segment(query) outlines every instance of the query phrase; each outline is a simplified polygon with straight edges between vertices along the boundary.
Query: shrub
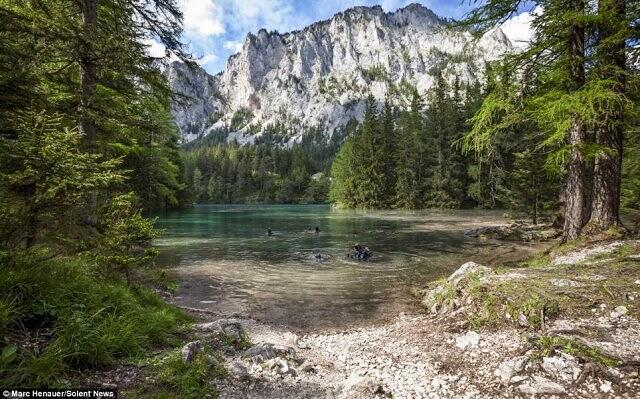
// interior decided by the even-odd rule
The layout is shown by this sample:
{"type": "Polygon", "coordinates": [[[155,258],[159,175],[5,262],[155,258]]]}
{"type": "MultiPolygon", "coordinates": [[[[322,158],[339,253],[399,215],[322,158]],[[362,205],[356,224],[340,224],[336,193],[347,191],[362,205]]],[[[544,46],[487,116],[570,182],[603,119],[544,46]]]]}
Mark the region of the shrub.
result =
{"type": "Polygon", "coordinates": [[[3,354],[1,362],[0,380],[10,385],[49,386],[58,386],[71,369],[80,369],[87,366],[100,366],[109,365],[119,358],[139,354],[152,346],[168,343],[188,318],[176,309],[168,305],[146,288],[131,286],[121,279],[113,276],[105,277],[98,269],[98,265],[89,257],[47,259],[32,251],[26,254],[16,254],[11,261],[0,266],[0,304],[10,311],[0,310],[0,319],[6,327],[0,349],[3,354]]]}

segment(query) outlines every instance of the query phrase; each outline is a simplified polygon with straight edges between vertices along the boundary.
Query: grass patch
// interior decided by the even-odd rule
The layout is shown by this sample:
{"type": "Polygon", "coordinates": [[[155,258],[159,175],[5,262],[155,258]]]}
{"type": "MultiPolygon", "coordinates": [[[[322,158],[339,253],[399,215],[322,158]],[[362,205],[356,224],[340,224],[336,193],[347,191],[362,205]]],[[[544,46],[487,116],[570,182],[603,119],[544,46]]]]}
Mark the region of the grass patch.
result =
{"type": "Polygon", "coordinates": [[[240,340],[238,340],[234,337],[223,332],[218,333],[217,337],[219,341],[222,346],[230,346],[237,350],[241,351],[245,350],[249,348],[253,345],[248,335],[243,331],[240,337],[240,340]]]}
{"type": "Polygon", "coordinates": [[[149,289],[141,286],[128,285],[123,279],[104,275],[88,257],[46,259],[42,254],[33,254],[16,256],[0,266],[0,327],[4,330],[0,350],[12,352],[11,359],[5,359],[0,374],[0,379],[10,386],[28,385],[34,387],[62,387],[68,384],[67,379],[71,371],[114,364],[117,359],[138,355],[152,347],[176,343],[176,339],[190,319],[177,309],[168,305],[149,289]]]}
{"type": "Polygon", "coordinates": [[[477,279],[470,281],[467,291],[473,300],[474,311],[469,313],[468,320],[474,328],[485,326],[498,326],[502,324],[518,322],[519,318],[525,317],[527,326],[537,328],[548,318],[556,316],[560,312],[561,299],[547,290],[545,282],[528,279],[516,279],[486,284],[477,279]]]}
{"type": "Polygon", "coordinates": [[[619,362],[615,359],[605,355],[598,349],[584,345],[572,339],[563,337],[553,336],[542,336],[536,341],[536,345],[539,349],[542,356],[546,357],[552,355],[554,351],[558,350],[571,355],[609,367],[615,367],[619,362]]]}
{"type": "Polygon", "coordinates": [[[144,383],[126,392],[127,397],[156,399],[171,398],[210,398],[218,396],[215,384],[215,380],[222,378],[226,375],[226,371],[222,365],[222,359],[206,348],[204,353],[197,354],[191,364],[183,363],[179,350],[174,350],[156,357],[149,360],[144,375],[144,383]]]}

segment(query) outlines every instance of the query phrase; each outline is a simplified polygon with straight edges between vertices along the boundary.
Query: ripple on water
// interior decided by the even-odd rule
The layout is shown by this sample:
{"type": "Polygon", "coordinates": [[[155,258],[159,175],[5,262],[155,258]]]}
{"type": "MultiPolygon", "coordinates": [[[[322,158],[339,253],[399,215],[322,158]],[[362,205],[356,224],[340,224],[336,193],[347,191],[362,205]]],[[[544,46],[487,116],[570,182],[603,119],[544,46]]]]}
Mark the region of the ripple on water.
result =
{"type": "Polygon", "coordinates": [[[501,221],[497,214],[488,212],[341,212],[318,206],[236,206],[232,207],[198,206],[193,209],[161,216],[158,225],[166,232],[156,243],[162,248],[158,263],[175,269],[183,281],[179,294],[183,305],[213,309],[227,313],[239,312],[251,317],[299,328],[337,327],[386,319],[412,307],[416,301],[410,295],[410,287],[445,275],[471,257],[478,261],[494,257],[501,247],[494,242],[470,239],[464,236],[463,229],[473,225],[501,221]],[[344,256],[355,242],[366,245],[375,253],[371,262],[359,262],[344,256]],[[265,235],[266,227],[271,227],[276,234],[272,238],[265,235]],[[313,233],[314,226],[320,226],[320,234],[313,233]]]}

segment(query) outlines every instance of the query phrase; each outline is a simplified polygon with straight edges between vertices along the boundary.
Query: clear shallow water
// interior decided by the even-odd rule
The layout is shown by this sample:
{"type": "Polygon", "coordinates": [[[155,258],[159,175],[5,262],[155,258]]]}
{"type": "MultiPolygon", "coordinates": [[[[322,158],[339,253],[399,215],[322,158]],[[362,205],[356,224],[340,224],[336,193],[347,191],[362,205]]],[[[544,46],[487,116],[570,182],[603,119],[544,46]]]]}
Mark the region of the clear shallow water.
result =
{"type": "Polygon", "coordinates": [[[158,264],[176,270],[182,283],[176,297],[180,305],[212,310],[225,314],[237,313],[257,319],[298,329],[337,328],[383,321],[401,312],[415,309],[416,301],[410,294],[411,286],[419,285],[448,274],[462,263],[469,260],[491,263],[500,259],[522,256],[533,248],[521,245],[466,238],[463,233],[466,228],[504,222],[499,213],[482,211],[422,212],[332,210],[327,206],[277,205],[239,205],[233,206],[203,205],[192,209],[161,214],[157,225],[165,231],[156,244],[161,248],[158,264]],[[345,256],[349,248],[356,243],[367,245],[375,254],[370,262],[352,261],[345,256]],[[269,226],[275,234],[270,237],[265,233],[269,226]],[[321,229],[319,235],[313,232],[315,225],[321,229]],[[317,260],[315,254],[321,254],[323,259],[317,260]]]}

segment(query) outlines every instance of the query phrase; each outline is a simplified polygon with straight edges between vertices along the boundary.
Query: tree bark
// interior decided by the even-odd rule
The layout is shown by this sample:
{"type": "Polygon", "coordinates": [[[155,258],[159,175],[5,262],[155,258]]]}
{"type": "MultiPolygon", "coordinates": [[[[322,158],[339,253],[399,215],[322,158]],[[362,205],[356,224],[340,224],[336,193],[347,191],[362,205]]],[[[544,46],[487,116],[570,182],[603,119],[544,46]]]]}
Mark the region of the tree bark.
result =
{"type": "MultiPolygon", "coordinates": [[[[602,230],[619,225],[619,213],[623,144],[623,129],[624,105],[621,100],[607,105],[599,119],[602,123],[596,130],[596,142],[602,149],[595,159],[593,196],[590,224],[595,229],[602,230]]],[[[610,90],[620,97],[624,96],[625,88],[625,70],[626,66],[624,37],[613,39],[621,27],[617,25],[625,20],[625,0],[600,0],[598,11],[603,22],[599,28],[600,34],[600,42],[597,49],[597,61],[601,79],[611,81],[610,90]]]]}
{"type": "MultiPolygon", "coordinates": [[[[97,85],[97,70],[95,57],[93,46],[95,39],[97,20],[97,0],[82,0],[82,29],[83,33],[79,56],[80,76],[80,115],[78,129],[83,136],[85,151],[90,152],[95,152],[97,144],[97,129],[95,120],[92,114],[94,106],[94,101],[97,85]]],[[[97,195],[94,191],[88,194],[86,206],[84,213],[84,222],[91,226],[97,225],[97,217],[96,213],[97,205],[97,195]]]]}
{"type": "MultiPolygon", "coordinates": [[[[565,189],[565,203],[564,240],[575,240],[580,234],[584,225],[585,217],[585,158],[582,151],[586,136],[586,129],[579,115],[574,115],[569,133],[568,142],[572,149],[567,167],[567,177],[565,189]]],[[[584,54],[585,48],[585,29],[582,24],[576,22],[570,27],[569,40],[569,68],[570,75],[573,80],[570,85],[570,90],[578,90],[585,84],[585,77],[584,54]]],[[[574,12],[583,13],[585,8],[585,0],[574,0],[571,4],[574,12]]]]}

